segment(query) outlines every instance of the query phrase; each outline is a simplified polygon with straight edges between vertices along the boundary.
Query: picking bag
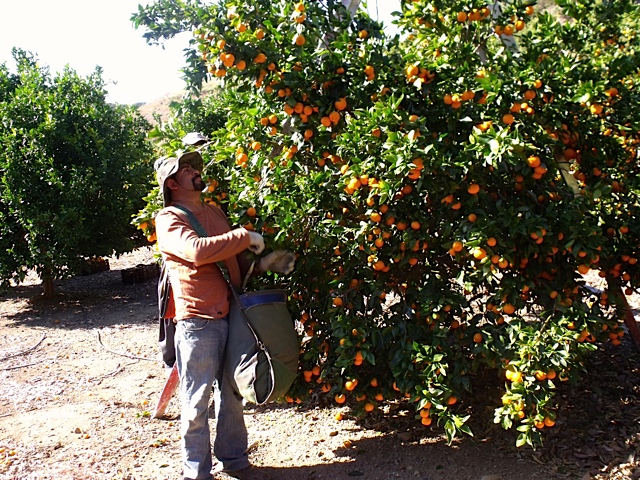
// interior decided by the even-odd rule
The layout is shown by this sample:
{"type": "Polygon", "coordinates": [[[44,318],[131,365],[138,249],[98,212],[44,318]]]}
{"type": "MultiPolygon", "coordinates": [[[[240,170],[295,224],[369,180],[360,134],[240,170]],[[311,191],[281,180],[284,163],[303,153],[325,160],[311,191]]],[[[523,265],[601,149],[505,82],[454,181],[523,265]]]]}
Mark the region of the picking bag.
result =
{"type": "Polygon", "coordinates": [[[282,290],[265,290],[246,293],[240,295],[234,294],[230,312],[228,337],[225,358],[224,374],[228,376],[234,389],[247,401],[261,406],[286,394],[297,375],[300,346],[294,324],[286,306],[286,293],[282,290]]]}

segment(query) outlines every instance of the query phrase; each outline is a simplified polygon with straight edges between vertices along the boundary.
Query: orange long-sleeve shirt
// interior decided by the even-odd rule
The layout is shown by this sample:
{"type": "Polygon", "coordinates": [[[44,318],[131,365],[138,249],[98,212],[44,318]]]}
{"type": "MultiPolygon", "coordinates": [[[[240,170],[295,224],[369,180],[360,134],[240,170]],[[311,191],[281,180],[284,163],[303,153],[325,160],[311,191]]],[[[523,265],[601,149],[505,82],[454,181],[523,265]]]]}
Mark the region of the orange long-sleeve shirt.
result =
{"type": "Polygon", "coordinates": [[[226,316],[229,310],[230,292],[226,281],[216,262],[224,261],[233,284],[238,287],[248,267],[247,262],[240,254],[248,248],[250,241],[248,232],[242,228],[232,230],[224,213],[216,206],[206,205],[202,212],[194,215],[202,225],[209,236],[201,238],[192,227],[185,213],[175,208],[167,207],[160,211],[156,217],[156,232],[159,249],[169,269],[169,276],[175,308],[175,319],[180,320],[188,318],[216,319],[226,316]]]}

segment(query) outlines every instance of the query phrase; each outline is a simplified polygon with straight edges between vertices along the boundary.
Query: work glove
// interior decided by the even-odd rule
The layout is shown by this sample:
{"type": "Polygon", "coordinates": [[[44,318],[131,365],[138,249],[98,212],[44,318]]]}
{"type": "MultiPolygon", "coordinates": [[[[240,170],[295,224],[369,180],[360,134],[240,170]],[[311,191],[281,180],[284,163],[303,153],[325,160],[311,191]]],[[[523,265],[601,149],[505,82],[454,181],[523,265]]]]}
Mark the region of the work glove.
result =
{"type": "Polygon", "coordinates": [[[295,258],[294,254],[286,250],[276,250],[259,259],[257,266],[258,273],[262,273],[268,271],[285,274],[289,274],[294,270],[295,258]]]}
{"type": "Polygon", "coordinates": [[[250,240],[250,244],[248,248],[250,251],[256,254],[260,254],[264,250],[265,246],[263,236],[257,233],[252,231],[248,231],[249,236],[250,240]]]}

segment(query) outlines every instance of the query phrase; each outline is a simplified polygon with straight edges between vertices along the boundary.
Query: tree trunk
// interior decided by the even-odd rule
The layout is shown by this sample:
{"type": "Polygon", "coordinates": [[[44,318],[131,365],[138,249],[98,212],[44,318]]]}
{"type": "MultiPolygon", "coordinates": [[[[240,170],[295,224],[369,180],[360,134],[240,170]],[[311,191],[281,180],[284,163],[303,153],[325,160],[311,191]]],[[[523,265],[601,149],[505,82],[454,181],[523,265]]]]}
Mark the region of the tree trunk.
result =
{"type": "Polygon", "coordinates": [[[55,293],[53,277],[48,272],[42,275],[43,289],[44,287],[43,293],[44,298],[53,298],[55,293]]]}
{"type": "Polygon", "coordinates": [[[609,280],[608,285],[610,293],[615,297],[616,304],[619,314],[624,317],[625,323],[634,343],[636,348],[640,351],[640,329],[636,321],[631,307],[619,283],[609,280]]]}

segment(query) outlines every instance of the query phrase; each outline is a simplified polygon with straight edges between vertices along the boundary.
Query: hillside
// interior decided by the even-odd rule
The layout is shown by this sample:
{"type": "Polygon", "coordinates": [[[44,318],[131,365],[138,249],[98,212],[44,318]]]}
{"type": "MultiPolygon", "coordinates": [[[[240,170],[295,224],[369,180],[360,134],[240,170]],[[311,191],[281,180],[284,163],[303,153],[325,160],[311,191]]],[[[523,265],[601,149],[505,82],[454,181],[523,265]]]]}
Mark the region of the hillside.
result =
{"type": "MultiPolygon", "coordinates": [[[[151,102],[141,104],[137,107],[139,111],[148,121],[154,125],[157,123],[154,117],[154,113],[160,116],[161,121],[166,121],[169,117],[170,113],[170,107],[171,103],[180,101],[186,92],[186,90],[182,90],[165,95],[151,102]]],[[[219,82],[211,81],[203,85],[202,95],[206,96],[209,95],[219,87],[219,82]]]]}

